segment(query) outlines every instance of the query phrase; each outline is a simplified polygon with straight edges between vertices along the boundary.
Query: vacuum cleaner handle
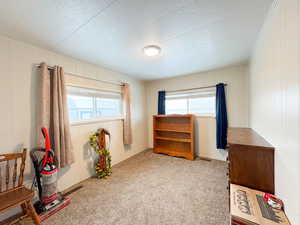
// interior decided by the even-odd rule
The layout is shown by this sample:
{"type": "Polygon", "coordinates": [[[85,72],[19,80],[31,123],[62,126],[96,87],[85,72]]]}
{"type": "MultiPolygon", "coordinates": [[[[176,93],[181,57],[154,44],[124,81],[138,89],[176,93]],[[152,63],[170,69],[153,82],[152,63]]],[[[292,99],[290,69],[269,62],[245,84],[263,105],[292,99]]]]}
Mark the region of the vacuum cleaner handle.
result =
{"type": "Polygon", "coordinates": [[[42,128],[41,129],[42,133],[45,139],[45,150],[46,152],[50,150],[51,148],[50,140],[48,132],[46,128],[44,127],[42,128]]]}
{"type": "Polygon", "coordinates": [[[47,129],[43,127],[42,129],[41,127],[41,130],[45,139],[45,155],[42,162],[43,169],[46,165],[46,164],[50,162],[51,165],[53,162],[53,156],[50,155],[51,146],[50,141],[50,139],[47,129]]]}

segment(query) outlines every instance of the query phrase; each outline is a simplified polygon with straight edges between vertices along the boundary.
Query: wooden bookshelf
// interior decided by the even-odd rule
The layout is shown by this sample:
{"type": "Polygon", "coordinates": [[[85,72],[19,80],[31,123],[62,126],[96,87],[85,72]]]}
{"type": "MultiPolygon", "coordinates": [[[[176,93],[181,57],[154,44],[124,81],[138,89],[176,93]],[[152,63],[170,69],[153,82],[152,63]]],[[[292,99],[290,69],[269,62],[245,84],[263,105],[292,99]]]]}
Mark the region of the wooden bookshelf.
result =
{"type": "Polygon", "coordinates": [[[183,157],[187,159],[192,160],[195,158],[194,153],[194,116],[190,114],[180,115],[153,115],[153,133],[154,153],[161,153],[166,154],[172,156],[183,157]]]}

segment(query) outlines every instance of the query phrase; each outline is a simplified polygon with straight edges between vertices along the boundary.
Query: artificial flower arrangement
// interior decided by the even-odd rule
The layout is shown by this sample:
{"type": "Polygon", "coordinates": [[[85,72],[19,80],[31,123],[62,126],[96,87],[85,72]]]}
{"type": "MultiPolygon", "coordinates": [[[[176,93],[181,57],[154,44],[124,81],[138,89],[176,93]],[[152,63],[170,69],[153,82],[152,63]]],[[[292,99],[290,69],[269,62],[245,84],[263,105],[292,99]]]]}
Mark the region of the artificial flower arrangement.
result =
{"type": "Polygon", "coordinates": [[[112,171],[111,166],[111,156],[109,150],[106,146],[105,136],[108,135],[110,140],[110,136],[109,132],[104,129],[99,129],[98,131],[93,134],[89,137],[89,144],[94,151],[99,155],[98,161],[96,162],[95,169],[97,176],[99,179],[104,178],[106,178],[111,175],[112,171]]]}

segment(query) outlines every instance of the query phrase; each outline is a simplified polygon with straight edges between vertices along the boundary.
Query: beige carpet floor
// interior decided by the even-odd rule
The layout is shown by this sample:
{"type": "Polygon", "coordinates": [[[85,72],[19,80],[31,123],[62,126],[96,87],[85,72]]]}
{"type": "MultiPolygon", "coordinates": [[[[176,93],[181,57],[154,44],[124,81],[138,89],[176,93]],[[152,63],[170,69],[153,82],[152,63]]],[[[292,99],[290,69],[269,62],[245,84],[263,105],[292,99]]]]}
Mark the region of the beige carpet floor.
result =
{"type": "Polygon", "coordinates": [[[228,192],[226,189],[226,167],[225,162],[197,160],[191,161],[179,158],[156,154],[147,150],[113,167],[113,173],[111,177],[103,180],[93,179],[89,179],[83,182],[84,187],[70,195],[72,201],[71,205],[45,221],[43,224],[48,225],[165,225],[229,225],[228,192]]]}

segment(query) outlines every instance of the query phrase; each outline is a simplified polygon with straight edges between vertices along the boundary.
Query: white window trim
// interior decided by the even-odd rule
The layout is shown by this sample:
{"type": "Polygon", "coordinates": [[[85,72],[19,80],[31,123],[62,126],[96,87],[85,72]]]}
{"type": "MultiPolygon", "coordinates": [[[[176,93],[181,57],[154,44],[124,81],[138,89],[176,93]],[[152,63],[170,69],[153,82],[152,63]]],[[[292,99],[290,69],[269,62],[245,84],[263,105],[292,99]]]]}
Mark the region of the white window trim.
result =
{"type": "Polygon", "coordinates": [[[216,116],[217,115],[211,114],[193,114],[195,117],[200,118],[214,118],[215,120],[216,116]]]}
{"type": "Polygon", "coordinates": [[[93,124],[102,122],[106,122],[122,120],[124,119],[124,116],[117,116],[115,117],[104,117],[92,119],[83,120],[70,122],[71,127],[72,126],[76,126],[89,124],[93,124]]]}
{"type": "Polygon", "coordinates": [[[121,90],[118,90],[110,88],[103,88],[95,86],[85,85],[80,84],[80,85],[68,82],[68,83],[65,84],[67,88],[68,87],[72,87],[79,88],[88,89],[101,91],[105,91],[118,93],[122,93],[121,90]]]}

